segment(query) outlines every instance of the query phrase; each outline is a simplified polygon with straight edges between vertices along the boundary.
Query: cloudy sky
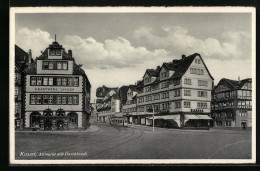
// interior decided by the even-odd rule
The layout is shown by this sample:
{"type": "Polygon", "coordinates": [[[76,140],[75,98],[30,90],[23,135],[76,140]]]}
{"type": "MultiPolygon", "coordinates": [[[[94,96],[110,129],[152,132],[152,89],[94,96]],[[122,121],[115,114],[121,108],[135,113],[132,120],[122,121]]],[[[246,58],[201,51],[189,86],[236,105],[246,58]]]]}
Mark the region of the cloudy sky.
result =
{"type": "Polygon", "coordinates": [[[196,53],[200,53],[215,80],[215,85],[223,77],[231,79],[238,79],[239,75],[241,79],[252,77],[251,40],[251,14],[247,13],[144,13],[120,13],[122,14],[105,13],[63,14],[41,14],[16,14],[15,19],[15,43],[26,51],[32,49],[33,58],[37,57],[48,45],[54,41],[54,35],[57,34],[57,41],[67,50],[71,49],[75,58],[77,63],[82,64],[89,78],[92,85],[92,101],[95,97],[95,91],[97,87],[104,85],[114,87],[119,87],[123,85],[135,84],[136,81],[142,79],[144,73],[147,68],[155,68],[165,62],[169,62],[174,59],[179,59],[183,53],[187,56],[196,53]]]}

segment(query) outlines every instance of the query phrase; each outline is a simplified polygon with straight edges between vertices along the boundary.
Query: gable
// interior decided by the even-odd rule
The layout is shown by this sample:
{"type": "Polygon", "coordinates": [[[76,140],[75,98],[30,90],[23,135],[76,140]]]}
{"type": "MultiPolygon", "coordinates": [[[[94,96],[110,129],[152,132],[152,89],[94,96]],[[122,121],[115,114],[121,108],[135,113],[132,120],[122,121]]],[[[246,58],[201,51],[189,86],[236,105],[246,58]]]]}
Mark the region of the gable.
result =
{"type": "Polygon", "coordinates": [[[184,75],[186,77],[191,77],[198,78],[209,79],[213,80],[213,78],[209,72],[207,67],[204,62],[200,56],[201,55],[196,55],[195,57],[189,66],[184,75]]]}

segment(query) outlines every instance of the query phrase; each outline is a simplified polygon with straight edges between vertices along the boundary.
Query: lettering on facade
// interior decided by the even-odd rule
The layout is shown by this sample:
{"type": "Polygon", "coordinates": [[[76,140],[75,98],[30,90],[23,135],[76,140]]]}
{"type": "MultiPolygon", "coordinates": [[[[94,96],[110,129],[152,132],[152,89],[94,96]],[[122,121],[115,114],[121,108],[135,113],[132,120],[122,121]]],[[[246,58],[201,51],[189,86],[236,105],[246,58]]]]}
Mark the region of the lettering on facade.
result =
{"type": "Polygon", "coordinates": [[[35,88],[35,91],[53,91],[68,92],[73,92],[74,90],[74,88],[35,88]]]}

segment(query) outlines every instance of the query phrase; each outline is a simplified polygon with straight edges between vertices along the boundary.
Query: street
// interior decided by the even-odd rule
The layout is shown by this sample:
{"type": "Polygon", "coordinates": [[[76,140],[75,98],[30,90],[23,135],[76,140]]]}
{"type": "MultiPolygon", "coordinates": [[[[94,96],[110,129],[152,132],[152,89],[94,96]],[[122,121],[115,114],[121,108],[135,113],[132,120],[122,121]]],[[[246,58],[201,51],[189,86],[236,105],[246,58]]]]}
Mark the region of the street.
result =
{"type": "Polygon", "coordinates": [[[201,130],[186,130],[161,128],[155,127],[155,131],[152,133],[152,127],[137,125],[125,127],[119,127],[101,123],[95,123],[91,126],[98,129],[87,132],[15,132],[15,158],[18,159],[99,159],[251,159],[251,130],[246,130],[219,129],[201,130]]]}

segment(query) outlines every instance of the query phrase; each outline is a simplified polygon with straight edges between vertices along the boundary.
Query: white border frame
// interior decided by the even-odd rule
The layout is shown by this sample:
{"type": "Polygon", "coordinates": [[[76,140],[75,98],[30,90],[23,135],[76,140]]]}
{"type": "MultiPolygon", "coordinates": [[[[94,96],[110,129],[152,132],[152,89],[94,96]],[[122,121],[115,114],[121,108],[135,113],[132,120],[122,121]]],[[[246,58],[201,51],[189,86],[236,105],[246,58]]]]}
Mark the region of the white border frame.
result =
{"type": "Polygon", "coordinates": [[[10,50],[9,65],[9,112],[10,110],[9,117],[9,146],[10,144],[9,153],[9,160],[10,164],[33,164],[31,165],[40,164],[48,164],[52,165],[57,164],[239,164],[256,163],[256,13],[254,7],[11,7],[10,10],[10,41],[9,46],[10,50]],[[155,159],[137,159],[131,160],[131,159],[100,160],[15,160],[15,142],[14,117],[14,85],[15,61],[14,57],[15,51],[15,14],[18,13],[151,13],[156,13],[228,13],[252,13],[252,84],[252,151],[251,155],[253,159],[155,159]]]}

